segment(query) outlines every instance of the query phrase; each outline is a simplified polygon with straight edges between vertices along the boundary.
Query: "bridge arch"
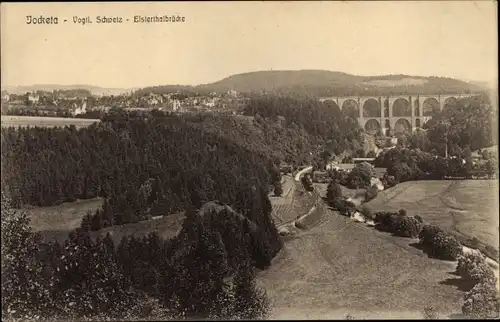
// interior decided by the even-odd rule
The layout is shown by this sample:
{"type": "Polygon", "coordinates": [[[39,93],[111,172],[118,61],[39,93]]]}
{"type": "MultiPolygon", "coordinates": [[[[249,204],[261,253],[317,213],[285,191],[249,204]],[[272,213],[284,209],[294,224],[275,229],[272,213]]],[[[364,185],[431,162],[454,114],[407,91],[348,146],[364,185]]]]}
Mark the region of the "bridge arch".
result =
{"type": "Polygon", "coordinates": [[[365,127],[365,132],[369,134],[375,134],[381,130],[381,126],[378,120],[374,119],[369,119],[365,124],[364,129],[365,127]]]}
{"type": "Polygon", "coordinates": [[[425,99],[422,104],[423,106],[423,111],[422,109],[423,115],[424,116],[434,116],[440,109],[440,105],[437,99],[433,97],[431,97],[426,99],[425,99]]]}
{"type": "Polygon", "coordinates": [[[359,106],[357,102],[353,99],[348,99],[342,103],[341,110],[343,114],[353,118],[358,118],[359,116],[359,106]]]}
{"type": "Polygon", "coordinates": [[[395,117],[411,117],[412,113],[411,108],[411,106],[408,100],[404,98],[398,98],[393,102],[392,111],[392,115],[395,117]]]}
{"type": "Polygon", "coordinates": [[[381,108],[379,103],[380,102],[373,98],[369,98],[371,99],[366,100],[363,105],[363,117],[381,117],[381,108]]]}
{"type": "Polygon", "coordinates": [[[443,107],[443,108],[447,106],[448,105],[455,104],[457,102],[457,98],[453,96],[449,97],[448,97],[444,100],[443,107]]]}
{"type": "Polygon", "coordinates": [[[394,133],[407,133],[412,131],[411,124],[406,118],[401,118],[397,120],[394,126],[394,133]]]}

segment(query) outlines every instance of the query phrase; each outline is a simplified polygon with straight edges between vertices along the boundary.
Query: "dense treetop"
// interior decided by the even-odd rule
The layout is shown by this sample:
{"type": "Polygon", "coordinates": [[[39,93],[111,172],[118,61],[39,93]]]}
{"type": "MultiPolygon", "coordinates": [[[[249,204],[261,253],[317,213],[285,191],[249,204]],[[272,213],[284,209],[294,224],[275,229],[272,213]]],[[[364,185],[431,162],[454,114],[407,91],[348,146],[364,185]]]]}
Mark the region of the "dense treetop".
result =
{"type": "Polygon", "coordinates": [[[442,149],[444,143],[448,140],[448,147],[457,146],[462,149],[468,147],[472,150],[481,149],[496,144],[497,140],[497,111],[489,96],[484,94],[470,98],[461,99],[449,104],[441,111],[425,124],[429,141],[433,143],[433,147],[437,150],[442,149]]]}
{"type": "Polygon", "coordinates": [[[72,231],[62,245],[56,241],[41,245],[38,235],[31,230],[26,212],[13,210],[7,197],[2,193],[2,293],[2,319],[91,320],[123,320],[150,319],[167,320],[179,318],[244,319],[264,318],[268,312],[269,305],[266,295],[256,287],[253,264],[261,267],[266,265],[275,252],[270,252],[260,236],[253,235],[254,230],[244,217],[227,207],[213,203],[205,205],[200,211],[190,210],[179,234],[170,240],[162,240],[155,231],[143,237],[125,236],[116,246],[109,234],[103,238],[91,239],[89,233],[82,231],[72,231]]]}

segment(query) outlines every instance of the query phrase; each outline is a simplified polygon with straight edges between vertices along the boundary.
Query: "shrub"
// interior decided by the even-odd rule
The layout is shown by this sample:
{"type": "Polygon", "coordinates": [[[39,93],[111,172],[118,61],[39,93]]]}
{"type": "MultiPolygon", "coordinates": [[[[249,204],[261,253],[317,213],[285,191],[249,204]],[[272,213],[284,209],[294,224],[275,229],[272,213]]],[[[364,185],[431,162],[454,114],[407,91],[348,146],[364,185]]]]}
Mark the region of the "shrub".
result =
{"type": "Polygon", "coordinates": [[[466,317],[471,318],[498,318],[500,309],[500,303],[496,289],[496,287],[485,283],[480,283],[475,286],[468,292],[464,295],[464,303],[462,307],[462,312],[466,317]]]}
{"type": "Polygon", "coordinates": [[[327,191],[327,200],[329,204],[332,204],[336,198],[342,197],[342,193],[340,185],[337,183],[332,181],[328,184],[327,191]]]}
{"type": "Polygon", "coordinates": [[[353,215],[356,211],[356,207],[352,202],[346,201],[345,205],[345,209],[343,213],[344,214],[348,216],[349,216],[353,215]]]}
{"type": "Polygon", "coordinates": [[[395,177],[390,175],[384,174],[384,175],[381,179],[381,180],[383,184],[385,189],[395,186],[398,182],[395,178],[395,177]]]}
{"type": "Polygon", "coordinates": [[[414,217],[408,216],[404,216],[403,220],[402,220],[397,228],[397,233],[399,236],[406,237],[414,238],[418,237],[420,232],[422,228],[422,224],[414,217]]]}
{"type": "Polygon", "coordinates": [[[423,218],[422,220],[421,216],[417,215],[414,216],[415,218],[419,223],[423,223],[423,218]]]}
{"type": "Polygon", "coordinates": [[[308,173],[303,176],[302,176],[301,180],[304,187],[306,191],[314,191],[314,188],[311,176],[309,173],[308,173]]]}
{"type": "Polygon", "coordinates": [[[366,156],[368,158],[375,158],[376,156],[376,155],[375,151],[369,151],[366,156]]]}
{"type": "Polygon", "coordinates": [[[377,224],[377,228],[384,231],[395,233],[397,230],[397,228],[400,224],[404,218],[404,217],[399,215],[398,213],[390,212],[379,212],[375,214],[375,221],[377,224]]]}
{"type": "Polygon", "coordinates": [[[431,245],[431,251],[433,255],[439,258],[446,260],[456,260],[462,252],[462,246],[454,236],[448,233],[444,232],[438,232],[435,236],[431,245]]]}
{"type": "Polygon", "coordinates": [[[359,149],[355,151],[354,156],[358,158],[362,158],[366,157],[366,156],[365,152],[363,148],[359,148],[359,149]]]}
{"type": "Polygon", "coordinates": [[[374,214],[373,213],[370,209],[370,208],[365,205],[363,205],[360,211],[364,216],[367,220],[374,220],[375,218],[374,214]]]}
{"type": "Polygon", "coordinates": [[[457,272],[462,278],[467,279],[474,283],[474,284],[483,283],[494,285],[496,284],[496,278],[493,271],[489,266],[486,261],[486,259],[481,252],[477,251],[473,251],[460,256],[459,257],[457,268],[457,272]]]}
{"type": "Polygon", "coordinates": [[[404,162],[400,162],[402,163],[396,163],[392,165],[387,170],[388,173],[394,176],[395,180],[399,182],[403,182],[407,181],[412,180],[414,175],[413,174],[412,170],[408,164],[404,162]]]}
{"type": "Polygon", "coordinates": [[[471,274],[470,273],[474,268],[482,263],[486,263],[484,256],[478,251],[474,251],[463,254],[459,257],[457,266],[456,271],[461,277],[466,278],[470,278],[471,274]]]}
{"type": "Polygon", "coordinates": [[[347,156],[342,159],[342,163],[347,164],[349,164],[353,162],[353,157],[351,156],[347,156]]]}
{"type": "Polygon", "coordinates": [[[334,199],[332,203],[331,202],[331,207],[335,209],[340,211],[344,207],[345,199],[341,197],[334,199]]]}
{"type": "Polygon", "coordinates": [[[423,315],[424,319],[429,320],[434,320],[438,319],[438,315],[436,309],[433,307],[425,307],[423,311],[423,315]]]}
{"type": "Polygon", "coordinates": [[[433,225],[424,225],[418,236],[422,245],[431,245],[436,234],[440,232],[444,232],[440,227],[433,225]]]}
{"type": "Polygon", "coordinates": [[[348,187],[353,189],[360,188],[368,187],[370,185],[372,177],[375,177],[375,172],[374,168],[371,164],[364,162],[356,165],[347,176],[347,183],[348,187]]]}
{"type": "Polygon", "coordinates": [[[376,185],[374,185],[372,186],[366,190],[365,197],[365,202],[369,201],[375,198],[378,194],[378,189],[376,185]]]}
{"type": "Polygon", "coordinates": [[[281,181],[276,181],[274,184],[274,192],[275,196],[279,196],[278,197],[282,195],[283,194],[283,190],[282,186],[281,181]]]}
{"type": "Polygon", "coordinates": [[[472,237],[471,239],[470,237],[469,244],[470,242],[470,247],[475,248],[477,248],[479,245],[480,244],[478,239],[476,238],[478,237],[472,237]]]}
{"type": "Polygon", "coordinates": [[[420,244],[426,247],[430,254],[436,257],[447,260],[455,260],[462,252],[462,246],[454,236],[444,231],[440,228],[436,226],[432,225],[424,225],[418,236],[420,240],[420,244]]]}
{"type": "Polygon", "coordinates": [[[349,216],[355,212],[356,211],[356,207],[353,203],[342,198],[336,198],[333,203],[332,207],[337,210],[341,213],[349,216]]]}

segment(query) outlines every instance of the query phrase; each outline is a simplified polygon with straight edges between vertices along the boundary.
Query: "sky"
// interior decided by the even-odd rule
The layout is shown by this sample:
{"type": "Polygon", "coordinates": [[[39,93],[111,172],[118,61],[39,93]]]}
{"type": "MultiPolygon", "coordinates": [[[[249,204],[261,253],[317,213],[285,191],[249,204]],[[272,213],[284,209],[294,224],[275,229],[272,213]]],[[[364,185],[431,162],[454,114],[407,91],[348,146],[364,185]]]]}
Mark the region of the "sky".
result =
{"type": "Polygon", "coordinates": [[[132,3],[1,3],[1,75],[3,85],[60,84],[64,85],[83,84],[116,88],[124,88],[171,84],[201,84],[213,82],[234,74],[262,70],[286,70],[317,69],[337,71],[366,76],[393,74],[406,74],[418,76],[444,76],[466,80],[496,82],[498,69],[497,20],[497,4],[492,1],[446,1],[316,2],[210,2],[132,3]],[[185,22],[138,24],[133,23],[135,15],[155,16],[176,15],[185,17],[185,22]],[[58,17],[58,24],[35,25],[25,23],[28,15],[35,17],[58,17]],[[122,17],[123,24],[97,24],[97,16],[122,17]],[[83,25],[73,23],[73,16],[89,17],[94,23],[83,25]]]}

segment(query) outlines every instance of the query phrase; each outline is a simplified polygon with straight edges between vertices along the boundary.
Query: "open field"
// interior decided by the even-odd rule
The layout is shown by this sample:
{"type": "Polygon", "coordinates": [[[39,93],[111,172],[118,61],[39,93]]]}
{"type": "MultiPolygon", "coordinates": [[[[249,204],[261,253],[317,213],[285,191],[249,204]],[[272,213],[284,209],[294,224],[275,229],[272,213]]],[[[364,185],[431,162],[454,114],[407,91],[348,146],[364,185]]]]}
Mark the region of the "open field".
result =
{"type": "Polygon", "coordinates": [[[95,199],[82,200],[78,200],[74,202],[64,203],[58,206],[42,207],[38,207],[26,209],[31,220],[31,227],[36,231],[64,231],[68,232],[73,229],[80,227],[81,220],[86,213],[90,210],[92,212],[101,207],[103,200],[102,198],[93,198],[95,199]]]}
{"type": "Polygon", "coordinates": [[[75,125],[77,128],[86,127],[96,122],[100,122],[100,119],[88,119],[72,118],[50,117],[23,116],[22,116],[1,115],[1,127],[25,127],[29,126],[32,127],[36,126],[41,127],[54,127],[58,126],[62,127],[68,125],[75,125]]]}
{"type": "Polygon", "coordinates": [[[400,209],[405,209],[409,215],[420,215],[425,221],[439,226],[444,229],[467,238],[476,237],[480,243],[491,246],[498,250],[499,241],[498,194],[498,181],[494,180],[442,180],[438,181],[419,181],[405,182],[379,193],[377,197],[366,204],[372,211],[396,211],[400,209]]]}
{"type": "MultiPolygon", "coordinates": [[[[355,205],[359,205],[363,202],[365,197],[366,189],[362,188],[356,189],[350,189],[344,186],[340,185],[342,193],[342,195],[346,197],[351,199],[351,200],[355,205]]],[[[326,189],[327,191],[328,184],[324,183],[314,183],[315,188],[320,194],[323,198],[326,198],[326,189]]]]}
{"type": "Polygon", "coordinates": [[[109,231],[116,244],[120,241],[123,236],[132,235],[138,237],[146,235],[151,232],[157,232],[162,238],[168,239],[176,235],[179,231],[182,225],[184,218],[184,212],[181,212],[173,214],[154,220],[150,220],[137,223],[133,223],[117,226],[110,227],[102,229],[97,232],[92,232],[93,236],[98,236],[96,235],[105,236],[109,231]]]}
{"type": "MultiPolygon", "coordinates": [[[[74,202],[62,204],[58,206],[44,207],[39,207],[26,209],[31,220],[31,227],[36,231],[40,231],[44,239],[47,242],[55,238],[62,243],[67,237],[69,232],[74,229],[80,227],[81,220],[88,210],[93,212],[102,205],[102,198],[96,198],[87,200],[79,200],[74,202]]],[[[122,236],[130,234],[137,236],[145,235],[153,231],[157,231],[163,238],[169,238],[176,234],[180,228],[185,214],[181,212],[153,220],[146,221],[105,228],[96,232],[92,232],[92,236],[105,236],[107,232],[110,232],[115,242],[119,242],[122,236]]]]}

